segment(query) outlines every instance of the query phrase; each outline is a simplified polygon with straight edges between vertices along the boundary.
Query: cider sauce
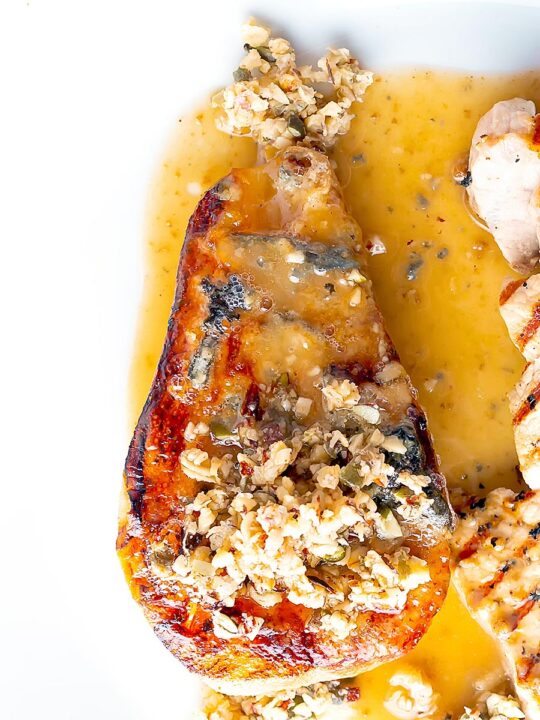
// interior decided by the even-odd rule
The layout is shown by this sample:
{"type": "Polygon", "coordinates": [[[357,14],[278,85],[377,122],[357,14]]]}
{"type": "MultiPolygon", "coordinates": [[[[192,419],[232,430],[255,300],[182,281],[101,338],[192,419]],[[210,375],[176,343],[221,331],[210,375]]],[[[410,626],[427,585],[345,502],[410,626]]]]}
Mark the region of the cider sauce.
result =
{"type": "MultiPolygon", "coordinates": [[[[501,486],[517,487],[516,459],[506,394],[520,375],[524,362],[510,340],[498,310],[498,296],[503,279],[513,274],[488,233],[474,224],[465,206],[464,191],[452,181],[452,168],[459,157],[467,151],[477,119],[498,100],[519,96],[540,101],[540,76],[531,72],[517,76],[487,77],[420,71],[384,75],[370,88],[348,135],[342,139],[334,154],[346,198],[369,243],[381,239],[387,252],[372,257],[370,265],[376,296],[401,359],[417,387],[448,484],[476,491],[501,486]]],[[[180,121],[151,191],[144,290],[131,375],[130,420],[134,425],[147,395],[162,348],[174,291],[179,254],[188,220],[203,192],[231,169],[256,163],[256,148],[249,139],[230,138],[215,129],[213,111],[208,107],[180,121]]],[[[471,703],[479,683],[491,687],[504,673],[496,645],[471,618],[451,587],[445,605],[416,649],[407,656],[358,677],[361,694],[356,717],[383,720],[394,718],[382,705],[391,690],[388,681],[395,672],[412,666],[422,669],[440,696],[437,719],[462,712],[464,704],[471,703]]]]}

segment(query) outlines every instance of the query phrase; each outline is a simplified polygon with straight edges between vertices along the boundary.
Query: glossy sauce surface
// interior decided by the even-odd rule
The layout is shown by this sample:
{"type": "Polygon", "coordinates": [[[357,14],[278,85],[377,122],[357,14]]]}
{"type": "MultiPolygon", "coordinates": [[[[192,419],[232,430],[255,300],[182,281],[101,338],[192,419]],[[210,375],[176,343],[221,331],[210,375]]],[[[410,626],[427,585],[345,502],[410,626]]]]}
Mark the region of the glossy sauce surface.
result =
{"type": "MultiPolygon", "coordinates": [[[[387,252],[371,257],[370,266],[376,296],[401,359],[419,391],[449,485],[463,485],[473,490],[504,485],[516,487],[516,460],[506,395],[522,368],[520,356],[512,346],[498,311],[498,295],[502,280],[512,274],[489,235],[473,223],[464,204],[464,191],[451,180],[453,164],[468,147],[477,120],[495,101],[519,95],[538,101],[540,93],[539,75],[529,74],[517,77],[485,78],[421,72],[380,78],[369,91],[350,132],[335,151],[335,158],[347,200],[369,243],[383,242],[387,252]]],[[[161,350],[173,295],[179,253],[188,220],[203,192],[235,166],[249,166],[256,162],[256,149],[249,140],[231,139],[214,129],[212,110],[204,109],[196,116],[183,118],[173,136],[166,159],[156,177],[150,200],[145,285],[133,365],[130,416],[133,425],[145,399],[161,350]]],[[[458,711],[474,696],[474,683],[502,673],[495,646],[470,618],[452,589],[445,605],[419,646],[407,657],[359,677],[358,717],[391,718],[383,706],[391,674],[409,664],[421,668],[441,695],[439,716],[458,711]]]]}

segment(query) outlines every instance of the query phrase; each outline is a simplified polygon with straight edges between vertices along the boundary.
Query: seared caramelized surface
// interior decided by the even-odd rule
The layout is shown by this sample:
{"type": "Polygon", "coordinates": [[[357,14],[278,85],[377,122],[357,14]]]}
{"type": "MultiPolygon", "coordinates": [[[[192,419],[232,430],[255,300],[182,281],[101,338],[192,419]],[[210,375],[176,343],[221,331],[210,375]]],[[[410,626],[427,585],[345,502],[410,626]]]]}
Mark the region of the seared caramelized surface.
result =
{"type": "MultiPolygon", "coordinates": [[[[398,656],[412,648],[425,631],[444,598],[448,582],[447,530],[452,520],[424,416],[384,328],[367,279],[358,289],[340,281],[344,272],[357,268],[365,276],[365,260],[360,231],[343,206],[341,194],[327,158],[313,150],[293,149],[261,167],[234,172],[205,195],[190,222],[178,272],[176,296],[158,372],[132,441],[126,464],[126,486],[130,507],[121,521],[118,548],[133,593],[160,639],[186,666],[227,691],[246,693],[352,674],[398,656]],[[176,557],[190,550],[201,538],[183,536],[184,509],[200,488],[181,469],[179,457],[186,446],[184,435],[188,423],[236,423],[263,415],[266,389],[284,372],[300,396],[312,400],[308,421],[316,422],[322,414],[320,386],[324,376],[349,379],[356,384],[363,402],[380,408],[387,427],[407,429],[415,441],[415,471],[430,477],[431,513],[409,527],[404,541],[414,554],[428,562],[431,581],[411,590],[401,613],[366,612],[359,615],[356,630],[342,642],[309,626],[314,611],[285,599],[275,606],[263,608],[246,595],[225,611],[232,619],[247,614],[265,619],[257,637],[218,638],[213,631],[210,609],[193,600],[188,589],[167,571],[176,557]],[[299,251],[305,256],[302,264],[291,262],[299,251]]],[[[210,434],[197,438],[197,447],[215,457],[239,450],[210,434]]]]}

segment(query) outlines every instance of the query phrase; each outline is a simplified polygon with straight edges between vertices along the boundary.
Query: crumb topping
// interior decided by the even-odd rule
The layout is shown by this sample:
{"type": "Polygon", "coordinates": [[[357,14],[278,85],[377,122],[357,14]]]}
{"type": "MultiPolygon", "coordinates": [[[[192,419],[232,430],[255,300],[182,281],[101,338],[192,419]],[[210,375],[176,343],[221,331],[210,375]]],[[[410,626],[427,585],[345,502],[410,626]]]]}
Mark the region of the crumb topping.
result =
{"type": "Polygon", "coordinates": [[[248,596],[264,607],[272,607],[284,599],[314,610],[309,625],[345,639],[354,629],[358,612],[398,613],[404,608],[409,592],[430,580],[427,562],[413,554],[405,543],[408,523],[429,512],[433,500],[424,492],[431,478],[395,468],[390,459],[406,458],[407,448],[399,435],[375,426],[383,421],[380,408],[363,403],[357,386],[351,380],[326,377],[319,393],[324,419],[305,425],[312,401],[298,396],[285,374],[258,399],[267,408],[260,422],[251,417],[232,429],[210,422],[209,433],[227,444],[232,437],[238,451],[235,458],[231,452],[213,456],[196,445],[202,436],[190,434],[194,442],[179,455],[182,472],[204,485],[184,511],[184,550],[172,563],[170,572],[175,581],[190,588],[190,595],[211,610],[215,631],[220,637],[255,636],[262,626],[262,620],[231,617],[223,610],[233,607],[238,596],[248,596]]]}
{"type": "Polygon", "coordinates": [[[439,696],[434,690],[430,682],[422,671],[413,666],[393,674],[389,681],[391,689],[384,703],[385,708],[395,717],[401,720],[414,720],[432,717],[437,711],[439,696]]]}
{"type": "Polygon", "coordinates": [[[522,711],[518,702],[514,697],[501,695],[496,693],[490,693],[480,698],[479,702],[474,709],[468,708],[464,708],[464,713],[460,716],[459,720],[520,720],[526,717],[523,711],[522,711]]]}
{"type": "Polygon", "coordinates": [[[358,691],[352,687],[348,688],[337,682],[320,683],[290,691],[283,691],[270,695],[264,695],[252,697],[228,696],[206,689],[203,710],[197,714],[194,720],[322,720],[331,711],[340,710],[339,717],[350,715],[347,704],[358,699],[358,691]]]}
{"type": "Polygon", "coordinates": [[[218,127],[229,134],[253,137],[259,144],[282,149],[296,142],[323,148],[332,147],[338,135],[346,134],[354,115],[351,110],[353,102],[361,102],[366,89],[373,81],[373,74],[361,69],[358,62],[346,48],[330,49],[317,63],[317,67],[297,66],[295,53],[289,42],[282,38],[271,38],[270,29],[251,19],[241,27],[246,53],[234,75],[234,82],[213,98],[213,105],[223,111],[218,120],[218,127]],[[332,91],[326,94],[320,91],[321,84],[329,87],[332,91]]]}

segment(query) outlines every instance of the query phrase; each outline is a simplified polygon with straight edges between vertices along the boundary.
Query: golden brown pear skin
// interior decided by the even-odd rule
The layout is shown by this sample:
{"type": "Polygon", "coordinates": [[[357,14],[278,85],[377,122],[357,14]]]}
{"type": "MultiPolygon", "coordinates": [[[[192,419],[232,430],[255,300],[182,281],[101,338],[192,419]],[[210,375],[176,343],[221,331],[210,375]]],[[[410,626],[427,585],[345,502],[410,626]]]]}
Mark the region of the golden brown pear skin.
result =
{"type": "MultiPolygon", "coordinates": [[[[350,676],[403,655],[415,646],[443,603],[449,580],[448,531],[454,521],[422,409],[386,332],[368,280],[362,284],[362,303],[350,303],[350,288],[327,288],[339,258],[359,266],[366,276],[366,256],[359,227],[345,207],[339,185],[327,157],[317,151],[297,146],[256,167],[234,171],[204,195],[190,221],[178,269],[176,293],[159,367],[133,437],[125,465],[126,508],[121,517],[117,548],[131,591],[160,640],[190,670],[198,674],[213,687],[227,693],[252,695],[329,679],[350,676]],[[171,562],[183,551],[183,519],[186,506],[198,490],[197,483],[183,473],[178,458],[185,447],[184,432],[188,422],[208,422],[221,413],[231,397],[242,398],[240,413],[260,416],[264,409],[258,390],[286,357],[288,339],[298,330],[310,335],[310,351],[299,351],[288,367],[288,376],[300,395],[312,398],[315,418],[321,407],[306,368],[316,364],[337,377],[349,377],[362,392],[376,398],[392,427],[408,426],[417,441],[418,472],[430,476],[429,492],[434,499],[432,517],[412,528],[405,542],[415,554],[428,562],[431,581],[410,591],[404,609],[400,613],[364,612],[358,616],[357,629],[342,641],[310,627],[311,610],[285,599],[273,607],[263,607],[247,596],[237,598],[234,607],[225,610],[233,618],[245,612],[265,619],[256,638],[238,637],[225,640],[214,634],[210,613],[170,571],[171,562]],[[327,271],[298,283],[288,280],[289,266],[279,254],[280,238],[306,250],[328,248],[327,271]],[[253,300],[248,304],[237,298],[238,282],[252,289],[253,300]],[[256,260],[261,252],[272,259],[272,271],[261,268],[256,260]]],[[[211,437],[205,436],[199,446],[215,453],[225,448],[211,447],[211,437]]]]}

